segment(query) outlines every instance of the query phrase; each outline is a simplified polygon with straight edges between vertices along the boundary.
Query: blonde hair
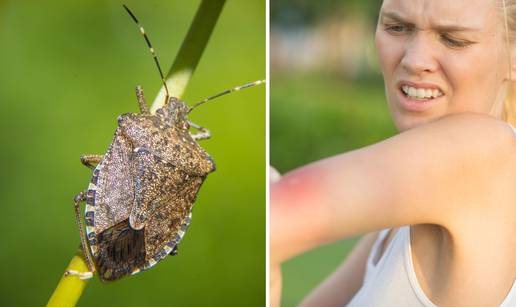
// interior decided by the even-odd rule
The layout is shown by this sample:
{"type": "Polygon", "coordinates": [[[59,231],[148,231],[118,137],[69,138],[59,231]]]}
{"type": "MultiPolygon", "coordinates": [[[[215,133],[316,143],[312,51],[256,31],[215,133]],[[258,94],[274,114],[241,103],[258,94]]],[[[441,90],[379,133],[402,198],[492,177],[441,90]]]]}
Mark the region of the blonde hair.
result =
{"type": "MultiPolygon", "coordinates": [[[[507,46],[509,49],[509,74],[512,69],[512,57],[511,52],[512,42],[516,42],[516,0],[502,0],[505,32],[505,35],[507,46]]],[[[516,107],[515,109],[516,99],[515,95],[516,91],[516,83],[511,82],[509,85],[506,100],[505,98],[502,114],[502,118],[514,126],[516,126],[516,107]]]]}

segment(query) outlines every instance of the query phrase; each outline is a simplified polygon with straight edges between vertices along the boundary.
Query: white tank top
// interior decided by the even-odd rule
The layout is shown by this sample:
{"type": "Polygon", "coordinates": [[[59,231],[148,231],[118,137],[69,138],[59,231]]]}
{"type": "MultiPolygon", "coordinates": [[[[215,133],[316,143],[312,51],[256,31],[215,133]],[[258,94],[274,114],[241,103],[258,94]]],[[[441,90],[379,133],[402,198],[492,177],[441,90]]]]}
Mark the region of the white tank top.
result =
{"type": "MultiPolygon", "coordinates": [[[[375,265],[374,260],[379,252],[382,244],[390,229],[382,230],[372,248],[367,261],[363,285],[347,306],[348,307],[378,307],[382,306],[411,307],[437,307],[430,300],[423,291],[417,279],[413,266],[410,239],[410,226],[403,226],[397,230],[392,240],[386,248],[382,256],[375,265]]],[[[516,307],[516,279],[510,291],[499,307],[516,307]]]]}
{"type": "MultiPolygon", "coordinates": [[[[386,247],[382,256],[375,265],[374,261],[378,256],[379,250],[390,229],[385,229],[380,232],[372,248],[367,261],[363,285],[346,307],[360,307],[367,306],[375,307],[379,306],[414,307],[437,307],[430,300],[423,291],[417,279],[413,266],[410,239],[410,226],[403,226],[398,229],[389,245],[386,247]]],[[[515,280],[508,294],[499,307],[516,307],[516,280],[515,280]]],[[[516,135],[516,130],[513,126],[509,124],[515,133],[516,135]]]]}

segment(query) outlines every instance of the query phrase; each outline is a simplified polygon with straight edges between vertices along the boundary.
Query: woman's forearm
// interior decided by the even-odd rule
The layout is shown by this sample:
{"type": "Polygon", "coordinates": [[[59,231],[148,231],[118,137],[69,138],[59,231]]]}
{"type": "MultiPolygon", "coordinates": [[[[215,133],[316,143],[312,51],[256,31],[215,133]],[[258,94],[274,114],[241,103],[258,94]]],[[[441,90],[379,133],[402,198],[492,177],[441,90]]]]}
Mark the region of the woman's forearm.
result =
{"type": "Polygon", "coordinates": [[[350,206],[358,206],[364,202],[374,202],[374,200],[366,200],[367,197],[374,197],[374,193],[367,193],[363,190],[367,184],[367,172],[358,160],[362,154],[351,152],[317,162],[286,174],[281,180],[271,186],[271,260],[279,263],[305,251],[339,238],[353,235],[370,230],[366,224],[359,225],[360,218],[356,216],[358,212],[350,206]],[[335,189],[339,190],[340,197],[335,193],[335,189]],[[342,215],[346,211],[350,212],[348,216],[342,215]],[[336,196],[340,201],[334,201],[336,196]],[[341,229],[335,229],[336,224],[341,229]],[[339,221],[335,221],[338,217],[339,221]]]}

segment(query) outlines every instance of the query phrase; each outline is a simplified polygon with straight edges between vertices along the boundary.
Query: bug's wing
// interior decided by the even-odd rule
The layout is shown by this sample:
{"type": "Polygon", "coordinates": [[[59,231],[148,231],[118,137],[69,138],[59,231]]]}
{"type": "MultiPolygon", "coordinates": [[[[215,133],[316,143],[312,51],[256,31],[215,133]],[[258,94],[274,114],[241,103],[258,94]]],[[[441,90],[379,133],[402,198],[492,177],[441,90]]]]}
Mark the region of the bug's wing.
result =
{"type": "Polygon", "coordinates": [[[189,224],[192,207],[198,192],[204,180],[205,176],[195,176],[185,173],[146,149],[140,148],[135,151],[132,163],[134,178],[134,186],[135,196],[129,219],[131,228],[144,230],[145,236],[146,263],[139,269],[147,269],[151,267],[170,253],[182,238],[189,224]]]}
{"type": "Polygon", "coordinates": [[[126,138],[118,128],[109,149],[104,158],[97,166],[98,176],[95,180],[96,192],[93,206],[95,207],[95,228],[98,233],[112,226],[128,217],[129,210],[132,204],[133,194],[133,187],[130,170],[127,166],[130,162],[132,151],[132,146],[131,141],[126,138]]]}
{"type": "Polygon", "coordinates": [[[87,193],[86,221],[87,225],[86,229],[89,240],[90,249],[95,260],[95,264],[100,278],[104,281],[116,280],[131,273],[137,268],[142,266],[145,262],[145,249],[144,232],[131,229],[129,225],[128,219],[134,196],[134,190],[131,170],[128,166],[132,158],[133,146],[131,141],[117,128],[112,142],[105,156],[95,169],[87,193]]]}
{"type": "Polygon", "coordinates": [[[95,260],[99,277],[104,281],[112,281],[128,275],[137,269],[144,265],[146,257],[145,246],[145,230],[135,230],[130,227],[127,218],[125,220],[107,229],[98,235],[98,245],[100,253],[95,260]]]}
{"type": "Polygon", "coordinates": [[[136,148],[131,164],[133,171],[134,199],[130,213],[129,219],[131,227],[136,230],[142,229],[145,225],[150,214],[156,210],[170,195],[176,193],[182,186],[184,181],[188,179],[188,174],[177,169],[173,164],[164,162],[161,158],[144,148],[136,148]]]}
{"type": "Polygon", "coordinates": [[[147,260],[144,269],[148,269],[167,256],[182,239],[190,223],[192,208],[199,190],[204,180],[204,177],[190,177],[177,192],[170,195],[168,199],[164,199],[163,201],[151,215],[148,220],[145,229],[146,250],[147,260]]]}
{"type": "Polygon", "coordinates": [[[134,191],[133,190],[132,176],[127,166],[130,162],[132,151],[132,143],[120,132],[122,131],[118,128],[115,133],[113,140],[107,152],[101,162],[96,166],[86,194],[86,207],[85,212],[86,232],[88,239],[90,250],[94,257],[98,256],[101,252],[97,246],[99,243],[97,238],[99,234],[129,217],[129,211],[132,205],[134,191]]]}

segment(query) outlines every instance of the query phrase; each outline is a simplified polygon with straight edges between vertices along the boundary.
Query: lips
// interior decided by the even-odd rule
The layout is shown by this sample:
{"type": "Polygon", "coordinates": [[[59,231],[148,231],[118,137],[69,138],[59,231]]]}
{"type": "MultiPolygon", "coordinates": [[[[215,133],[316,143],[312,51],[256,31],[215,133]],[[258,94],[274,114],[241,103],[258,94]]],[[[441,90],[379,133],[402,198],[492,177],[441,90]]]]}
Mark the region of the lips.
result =
{"type": "Polygon", "coordinates": [[[409,98],[414,99],[418,99],[418,100],[435,98],[439,97],[443,95],[442,91],[438,89],[420,88],[414,87],[407,85],[403,85],[401,88],[404,94],[408,96],[409,98]]]}
{"type": "Polygon", "coordinates": [[[397,85],[399,100],[404,108],[409,111],[415,111],[419,112],[424,111],[430,108],[437,103],[443,99],[441,98],[445,95],[441,88],[436,85],[428,83],[415,82],[405,81],[400,81],[397,85]]]}

